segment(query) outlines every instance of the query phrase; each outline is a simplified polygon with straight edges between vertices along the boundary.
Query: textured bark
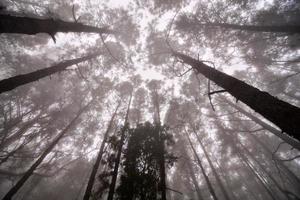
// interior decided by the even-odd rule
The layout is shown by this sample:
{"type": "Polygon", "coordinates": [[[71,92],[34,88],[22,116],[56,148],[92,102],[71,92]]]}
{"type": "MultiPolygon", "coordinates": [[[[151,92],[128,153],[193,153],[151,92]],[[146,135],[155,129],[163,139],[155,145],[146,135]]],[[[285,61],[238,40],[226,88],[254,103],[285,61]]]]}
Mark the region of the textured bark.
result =
{"type": "Polygon", "coordinates": [[[93,187],[95,179],[100,163],[100,162],[102,158],[103,153],[105,144],[109,135],[109,133],[111,129],[116,115],[120,105],[121,105],[121,101],[117,106],[117,107],[112,116],[108,125],[107,129],[104,134],[102,143],[101,144],[97,157],[96,161],[94,165],[91,173],[90,176],[86,190],[84,195],[83,200],[89,200],[93,187]]]}
{"type": "Polygon", "coordinates": [[[290,145],[294,148],[298,149],[300,152],[300,142],[289,136],[283,133],[277,129],[269,125],[258,118],[235,104],[224,98],[221,99],[231,106],[258,124],[265,129],[269,131],[290,145]]]}
{"type": "Polygon", "coordinates": [[[300,33],[300,26],[294,25],[293,27],[293,25],[269,26],[250,25],[243,25],[224,23],[207,23],[199,25],[211,27],[218,27],[226,29],[240,30],[244,31],[261,32],[283,33],[289,33],[293,34],[296,33],[300,33]]]}
{"type": "Polygon", "coordinates": [[[100,54],[98,53],[94,54],[93,54],[79,58],[64,61],[52,66],[44,69],[37,70],[33,72],[21,75],[19,75],[6,79],[0,81],[0,94],[4,92],[9,91],[13,89],[22,85],[36,81],[40,79],[65,70],[70,66],[89,60],[98,56],[100,54]]]}
{"type": "Polygon", "coordinates": [[[218,200],[217,196],[216,195],[215,191],[208,176],[207,175],[200,159],[194,147],[193,146],[193,145],[187,132],[186,131],[186,135],[190,145],[194,154],[194,156],[196,159],[201,169],[203,175],[207,184],[209,191],[214,200],[218,200]]]}
{"type": "Polygon", "coordinates": [[[118,149],[116,160],[115,162],[113,174],[111,182],[109,189],[109,191],[108,195],[107,200],[113,200],[114,192],[115,194],[115,189],[118,173],[118,171],[121,159],[122,150],[124,143],[125,137],[125,133],[128,127],[128,121],[129,113],[132,97],[133,94],[131,92],[131,95],[129,101],[127,110],[124,122],[124,125],[121,131],[121,138],[120,143],[118,149]]]}
{"type": "Polygon", "coordinates": [[[1,14],[0,17],[0,33],[15,33],[33,35],[39,33],[44,33],[49,34],[53,39],[56,32],[82,32],[91,33],[106,34],[110,34],[114,32],[106,28],[100,28],[86,25],[79,23],[72,22],[68,22],[56,19],[42,19],[26,17],[21,17],[1,14]]]}
{"type": "Polygon", "coordinates": [[[229,200],[230,200],[229,194],[227,192],[224,185],[221,180],[211,160],[207,151],[206,150],[206,149],[198,135],[193,125],[191,123],[191,126],[193,130],[193,132],[197,139],[202,149],[212,171],[221,190],[223,195],[224,195],[224,199],[229,200]]]}
{"type": "Polygon", "coordinates": [[[91,102],[79,110],[75,117],[59,134],[51,143],[45,150],[41,155],[26,172],[22,177],[8,192],[2,199],[3,200],[11,200],[13,197],[19,190],[24,184],[32,175],[38,166],[42,163],[45,158],[53,149],[56,145],[63,137],[75,123],[80,116],[89,106],[92,102],[91,100],[91,102]]]}
{"type": "Polygon", "coordinates": [[[243,82],[231,76],[217,70],[193,58],[183,54],[177,52],[173,52],[173,55],[187,64],[193,67],[196,72],[200,73],[210,80],[214,82],[225,90],[237,99],[241,101],[247,105],[280,128],[284,132],[295,138],[300,139],[299,133],[300,127],[300,108],[280,100],[272,96],[266,92],[263,92],[258,89],[243,82]]]}

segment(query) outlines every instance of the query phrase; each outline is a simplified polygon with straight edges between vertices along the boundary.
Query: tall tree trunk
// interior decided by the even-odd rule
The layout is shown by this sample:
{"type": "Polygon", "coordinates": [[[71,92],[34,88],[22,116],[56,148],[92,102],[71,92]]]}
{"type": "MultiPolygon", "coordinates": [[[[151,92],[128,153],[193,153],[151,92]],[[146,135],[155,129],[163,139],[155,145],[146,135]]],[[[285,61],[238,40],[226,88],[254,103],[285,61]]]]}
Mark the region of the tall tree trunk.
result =
{"type": "Polygon", "coordinates": [[[207,175],[200,159],[194,147],[193,146],[193,145],[187,132],[185,132],[190,145],[194,154],[194,156],[196,159],[201,169],[203,175],[208,186],[209,191],[214,200],[218,200],[217,196],[216,195],[215,191],[210,181],[208,176],[207,175]]]}
{"type": "MultiPolygon", "coordinates": [[[[246,116],[250,119],[258,124],[265,129],[269,131],[275,135],[280,138],[284,141],[300,151],[300,142],[289,136],[285,134],[273,127],[264,122],[255,116],[248,112],[242,108],[231,102],[225,98],[221,98],[221,99],[234,108],[246,116]]],[[[299,128],[298,130],[300,130],[299,128]]]]}
{"type": "Polygon", "coordinates": [[[64,61],[50,67],[43,69],[37,70],[33,72],[21,75],[19,75],[6,79],[0,81],[0,94],[4,92],[9,91],[13,89],[22,85],[36,81],[40,79],[48,76],[65,70],[70,66],[89,60],[96,57],[101,54],[97,53],[96,53],[94,54],[88,55],[83,57],[64,61]]]}
{"type": "Polygon", "coordinates": [[[276,154],[273,154],[273,153],[260,139],[259,140],[255,134],[249,134],[255,141],[256,142],[263,148],[267,155],[268,155],[272,158],[270,159],[275,159],[275,161],[278,165],[283,171],[287,176],[290,180],[290,181],[296,189],[296,191],[299,191],[300,193],[300,179],[286,166],[284,164],[276,154]]]}
{"type": "Polygon", "coordinates": [[[100,162],[102,158],[104,147],[108,137],[109,133],[111,129],[116,115],[120,105],[121,105],[121,101],[120,101],[117,106],[109,122],[107,129],[104,134],[102,142],[98,153],[96,161],[94,165],[91,173],[90,176],[86,190],[84,195],[83,200],[89,200],[89,199],[91,195],[92,190],[94,183],[96,175],[97,172],[100,164],[100,162]]]}
{"type": "Polygon", "coordinates": [[[100,28],[79,23],[73,22],[68,22],[56,19],[43,19],[26,17],[22,17],[0,14],[0,33],[15,33],[33,35],[39,33],[44,33],[49,34],[55,41],[54,37],[57,32],[82,32],[91,33],[106,34],[110,34],[114,32],[106,28],[100,28]]]}
{"type": "Polygon", "coordinates": [[[227,192],[224,186],[224,185],[221,180],[209,156],[207,151],[206,150],[206,149],[198,135],[196,131],[194,126],[190,123],[191,129],[192,127],[193,132],[197,139],[203,151],[206,158],[213,173],[220,188],[224,196],[224,199],[229,200],[230,200],[229,194],[227,192]]]}
{"type": "Polygon", "coordinates": [[[239,139],[237,139],[238,141],[238,143],[242,148],[243,151],[248,155],[249,155],[252,160],[254,160],[261,169],[272,181],[280,192],[289,200],[291,199],[289,195],[287,194],[291,193],[295,196],[297,196],[292,193],[293,192],[286,192],[278,182],[272,174],[273,173],[268,172],[265,168],[250,151],[239,141],[239,139]]]}
{"type": "Polygon", "coordinates": [[[125,118],[124,122],[124,126],[122,127],[121,134],[121,138],[120,143],[118,149],[117,156],[115,162],[113,174],[111,182],[109,189],[109,191],[107,200],[113,200],[114,192],[115,194],[115,189],[118,173],[119,166],[121,159],[122,150],[124,143],[125,138],[125,134],[127,130],[129,125],[128,124],[128,120],[130,107],[133,94],[133,91],[130,96],[130,97],[129,101],[125,118]]]}
{"type": "MultiPolygon", "coordinates": [[[[195,175],[195,173],[191,162],[189,158],[186,159],[188,159],[186,165],[187,163],[189,173],[192,179],[196,192],[198,200],[204,200],[202,195],[201,192],[197,179],[195,175]]],[[[186,150],[184,153],[186,153],[183,155],[187,155],[187,154],[186,150]]]]}
{"type": "Polygon", "coordinates": [[[63,137],[75,123],[76,121],[85,110],[89,107],[93,100],[92,100],[85,106],[79,110],[75,117],[59,134],[46,149],[41,155],[28,170],[22,177],[8,192],[3,198],[2,200],[11,200],[13,197],[19,190],[24,184],[31,176],[39,165],[42,163],[45,158],[53,149],[56,145],[63,137]]]}
{"type": "Polygon", "coordinates": [[[300,128],[300,108],[297,107],[285,102],[278,99],[265,92],[263,92],[254,87],[249,85],[244,82],[237,79],[231,76],[212,68],[204,63],[186,55],[177,52],[173,52],[173,55],[185,63],[190,65],[194,68],[197,73],[200,73],[206,77],[211,80],[224,89],[238,100],[240,100],[244,103],[279,127],[280,127],[282,131],[287,133],[292,136],[300,140],[299,132],[300,128]]]}
{"type": "Polygon", "coordinates": [[[269,187],[268,187],[264,181],[259,175],[256,171],[254,167],[251,164],[248,159],[245,155],[241,153],[238,147],[233,140],[231,135],[226,132],[220,123],[221,122],[216,121],[216,123],[215,123],[219,129],[222,133],[223,134],[228,138],[232,148],[233,148],[233,151],[249,169],[254,176],[255,176],[257,181],[262,185],[270,197],[274,200],[276,200],[276,199],[269,187]]]}
{"type": "Polygon", "coordinates": [[[293,34],[296,33],[300,33],[300,26],[294,25],[293,27],[293,25],[269,26],[250,25],[243,25],[224,23],[216,23],[210,22],[212,23],[199,24],[197,25],[203,26],[214,27],[218,27],[226,29],[240,30],[244,31],[261,32],[281,33],[289,33],[293,34]]]}

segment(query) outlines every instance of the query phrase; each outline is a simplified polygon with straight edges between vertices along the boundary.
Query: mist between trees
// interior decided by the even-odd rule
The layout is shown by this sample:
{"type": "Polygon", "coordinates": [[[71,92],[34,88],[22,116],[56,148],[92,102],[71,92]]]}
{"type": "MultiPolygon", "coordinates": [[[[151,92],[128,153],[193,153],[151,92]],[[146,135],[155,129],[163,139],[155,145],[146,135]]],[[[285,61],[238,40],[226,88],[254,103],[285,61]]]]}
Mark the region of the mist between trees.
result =
{"type": "Polygon", "coordinates": [[[255,200],[300,200],[300,77],[300,21],[300,5],[299,1],[229,0],[213,0],[209,1],[183,0],[168,1],[153,0],[69,1],[1,0],[0,5],[0,60],[1,64],[0,79],[0,197],[4,200],[72,199],[93,200],[236,200],[240,199],[255,200]]]}

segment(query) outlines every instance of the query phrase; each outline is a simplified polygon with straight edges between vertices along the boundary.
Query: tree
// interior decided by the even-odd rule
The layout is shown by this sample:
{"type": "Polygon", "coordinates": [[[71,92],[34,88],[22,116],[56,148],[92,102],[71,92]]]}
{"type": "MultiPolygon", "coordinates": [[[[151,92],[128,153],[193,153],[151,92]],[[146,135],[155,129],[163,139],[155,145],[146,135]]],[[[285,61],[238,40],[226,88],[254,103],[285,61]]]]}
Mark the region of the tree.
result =
{"type": "Polygon", "coordinates": [[[58,32],[82,32],[91,33],[106,34],[110,34],[114,32],[106,28],[99,28],[82,24],[75,22],[68,22],[56,19],[42,19],[26,17],[21,17],[9,15],[5,15],[1,14],[0,17],[0,33],[13,33],[26,34],[33,35],[39,33],[47,33],[52,37],[55,42],[56,40],[54,35],[58,32]]]}
{"type": "Polygon", "coordinates": [[[300,129],[298,121],[300,120],[300,109],[297,107],[280,100],[276,98],[265,92],[263,92],[235,78],[217,70],[210,67],[204,63],[186,55],[177,52],[173,52],[173,55],[185,63],[190,65],[197,73],[201,73],[210,80],[214,81],[218,85],[223,88],[237,99],[237,101],[241,101],[266,118],[281,128],[282,131],[299,140],[300,138],[297,134],[297,130],[300,129]]]}
{"type": "Polygon", "coordinates": [[[4,92],[9,91],[13,89],[22,85],[30,83],[36,81],[40,79],[65,70],[69,67],[91,59],[96,57],[100,54],[98,53],[94,53],[96,54],[91,54],[80,58],[69,60],[64,61],[60,63],[47,68],[38,70],[27,74],[19,75],[6,79],[0,81],[0,94],[4,92]]]}

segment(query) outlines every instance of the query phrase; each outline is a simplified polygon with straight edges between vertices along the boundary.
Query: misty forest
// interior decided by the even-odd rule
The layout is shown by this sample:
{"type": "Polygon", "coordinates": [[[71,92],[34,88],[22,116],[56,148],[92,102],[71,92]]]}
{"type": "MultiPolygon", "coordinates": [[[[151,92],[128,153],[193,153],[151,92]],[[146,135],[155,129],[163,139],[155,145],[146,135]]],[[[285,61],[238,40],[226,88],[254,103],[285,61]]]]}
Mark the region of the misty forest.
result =
{"type": "Polygon", "coordinates": [[[300,200],[300,0],[74,0],[0,0],[0,199],[5,200],[240,200],[300,200]]]}

